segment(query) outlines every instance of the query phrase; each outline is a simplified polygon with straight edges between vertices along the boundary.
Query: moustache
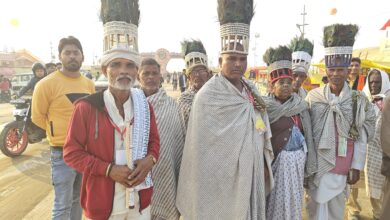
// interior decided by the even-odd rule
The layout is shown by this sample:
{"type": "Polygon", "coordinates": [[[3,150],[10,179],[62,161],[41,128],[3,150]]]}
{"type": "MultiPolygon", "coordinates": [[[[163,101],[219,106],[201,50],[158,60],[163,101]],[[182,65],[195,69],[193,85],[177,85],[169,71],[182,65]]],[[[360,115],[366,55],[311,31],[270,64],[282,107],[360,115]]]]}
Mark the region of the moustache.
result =
{"type": "Polygon", "coordinates": [[[122,77],[117,77],[116,81],[122,80],[123,79],[127,79],[131,81],[135,81],[129,76],[120,76],[122,77]]]}

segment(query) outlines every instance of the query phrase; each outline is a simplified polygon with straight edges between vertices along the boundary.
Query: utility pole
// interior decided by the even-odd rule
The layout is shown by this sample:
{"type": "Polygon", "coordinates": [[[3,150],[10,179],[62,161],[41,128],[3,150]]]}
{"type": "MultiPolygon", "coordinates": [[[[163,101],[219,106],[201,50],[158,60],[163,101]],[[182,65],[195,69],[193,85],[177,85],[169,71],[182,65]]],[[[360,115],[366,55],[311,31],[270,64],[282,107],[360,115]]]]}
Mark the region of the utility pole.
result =
{"type": "Polygon", "coordinates": [[[302,24],[296,24],[296,26],[300,31],[302,39],[303,37],[304,39],[305,31],[305,26],[309,24],[306,24],[305,21],[305,17],[307,14],[305,9],[305,5],[304,4],[303,13],[301,13],[302,17],[303,17],[302,24]],[[302,31],[301,29],[302,26],[302,31]]]}

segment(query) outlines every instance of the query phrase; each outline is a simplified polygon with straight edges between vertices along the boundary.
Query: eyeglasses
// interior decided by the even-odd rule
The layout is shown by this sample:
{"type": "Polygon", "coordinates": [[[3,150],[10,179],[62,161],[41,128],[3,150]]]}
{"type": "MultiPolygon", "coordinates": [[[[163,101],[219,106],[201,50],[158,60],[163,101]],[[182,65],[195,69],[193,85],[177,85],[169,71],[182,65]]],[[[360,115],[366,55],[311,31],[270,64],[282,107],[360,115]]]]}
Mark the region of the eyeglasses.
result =
{"type": "Polygon", "coordinates": [[[201,69],[196,71],[195,70],[191,71],[191,73],[190,74],[195,76],[198,75],[196,76],[207,75],[208,73],[209,72],[205,69],[201,69]]]}

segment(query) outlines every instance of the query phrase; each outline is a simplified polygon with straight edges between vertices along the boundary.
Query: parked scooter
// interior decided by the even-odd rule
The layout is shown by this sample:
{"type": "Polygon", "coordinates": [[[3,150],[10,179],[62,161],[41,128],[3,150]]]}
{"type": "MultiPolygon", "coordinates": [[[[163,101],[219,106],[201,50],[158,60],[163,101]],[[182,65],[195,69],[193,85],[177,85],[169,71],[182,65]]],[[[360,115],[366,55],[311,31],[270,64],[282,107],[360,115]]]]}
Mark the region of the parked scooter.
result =
{"type": "Polygon", "coordinates": [[[6,156],[11,157],[15,157],[21,155],[26,149],[28,144],[31,144],[39,142],[46,137],[45,130],[41,129],[31,122],[31,99],[16,99],[9,102],[14,105],[17,109],[13,110],[13,115],[15,118],[15,120],[5,125],[4,129],[1,131],[0,138],[0,149],[6,156]]]}

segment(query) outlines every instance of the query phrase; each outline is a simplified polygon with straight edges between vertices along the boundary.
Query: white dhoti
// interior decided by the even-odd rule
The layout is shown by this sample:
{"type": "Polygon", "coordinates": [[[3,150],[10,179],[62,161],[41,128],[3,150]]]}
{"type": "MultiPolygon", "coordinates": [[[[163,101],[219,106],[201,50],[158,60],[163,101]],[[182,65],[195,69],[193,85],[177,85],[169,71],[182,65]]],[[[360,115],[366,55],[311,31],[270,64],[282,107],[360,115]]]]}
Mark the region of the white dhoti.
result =
{"type": "Polygon", "coordinates": [[[125,194],[126,192],[126,188],[120,184],[119,183],[115,183],[115,194],[113,208],[112,213],[109,218],[109,220],[133,220],[131,219],[138,220],[150,220],[151,218],[150,210],[150,206],[144,209],[140,212],[139,194],[135,192],[135,207],[132,209],[127,208],[126,205],[126,198],[125,194]]]}
{"type": "Polygon", "coordinates": [[[310,198],[308,204],[308,208],[309,218],[312,220],[340,220],[344,219],[344,214],[345,204],[347,196],[346,193],[347,193],[346,186],[347,176],[343,175],[335,174],[331,173],[327,173],[322,176],[319,185],[319,187],[309,192],[310,198]]]}

